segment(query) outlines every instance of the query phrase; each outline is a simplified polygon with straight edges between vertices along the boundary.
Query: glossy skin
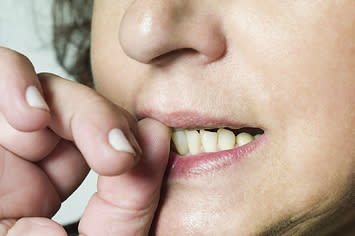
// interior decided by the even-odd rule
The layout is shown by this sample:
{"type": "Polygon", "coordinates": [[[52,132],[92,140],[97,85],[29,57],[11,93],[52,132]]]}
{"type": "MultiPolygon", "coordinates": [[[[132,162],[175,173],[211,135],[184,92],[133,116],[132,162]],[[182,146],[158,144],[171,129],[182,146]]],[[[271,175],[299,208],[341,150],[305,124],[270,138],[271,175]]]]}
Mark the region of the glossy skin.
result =
{"type": "Polygon", "coordinates": [[[342,207],[354,201],[350,195],[355,191],[352,182],[354,176],[355,140],[351,132],[355,127],[355,51],[354,44],[355,2],[351,0],[335,0],[313,1],[301,0],[231,1],[225,0],[189,1],[173,0],[169,1],[95,0],[92,33],[92,66],[97,90],[111,101],[139,117],[151,117],[170,127],[184,127],[184,119],[181,114],[192,114],[197,121],[207,119],[220,120],[262,128],[267,136],[266,144],[258,148],[247,158],[229,168],[218,171],[212,176],[208,174],[192,178],[174,179],[167,180],[155,223],[154,232],[158,235],[256,235],[272,231],[288,235],[296,235],[308,232],[326,233],[339,226],[349,222],[354,216],[354,209],[342,207]]]}

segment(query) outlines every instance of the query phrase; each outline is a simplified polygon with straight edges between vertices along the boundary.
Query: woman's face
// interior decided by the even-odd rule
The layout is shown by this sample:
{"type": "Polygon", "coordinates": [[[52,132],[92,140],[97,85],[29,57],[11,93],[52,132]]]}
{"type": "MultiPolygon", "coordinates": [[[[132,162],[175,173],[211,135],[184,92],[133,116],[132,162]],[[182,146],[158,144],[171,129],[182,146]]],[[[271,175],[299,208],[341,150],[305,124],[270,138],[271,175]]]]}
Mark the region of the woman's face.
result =
{"type": "Polygon", "coordinates": [[[155,0],[95,0],[92,33],[92,65],[97,90],[115,103],[125,108],[139,118],[152,117],[173,128],[208,128],[229,127],[234,129],[242,127],[253,127],[262,129],[265,133],[253,142],[233,150],[206,154],[203,147],[202,154],[172,157],[176,165],[170,167],[155,224],[155,234],[162,235],[254,235],[274,232],[293,235],[304,231],[324,229],[335,224],[338,219],[345,219],[353,214],[345,204],[352,201],[355,149],[354,131],[355,127],[355,0],[326,0],[320,1],[298,0],[206,0],[202,1],[182,0],[159,1],[155,0]],[[319,224],[335,216],[335,220],[326,225],[319,224]]]}

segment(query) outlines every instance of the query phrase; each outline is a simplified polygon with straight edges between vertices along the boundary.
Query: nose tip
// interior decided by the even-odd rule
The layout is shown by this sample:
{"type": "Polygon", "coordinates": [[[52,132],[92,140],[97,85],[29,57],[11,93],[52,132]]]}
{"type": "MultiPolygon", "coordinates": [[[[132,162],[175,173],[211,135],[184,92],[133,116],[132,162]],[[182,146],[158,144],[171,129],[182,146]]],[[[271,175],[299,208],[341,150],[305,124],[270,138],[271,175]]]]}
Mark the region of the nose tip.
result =
{"type": "Polygon", "coordinates": [[[164,55],[171,55],[171,52],[178,51],[182,51],[179,49],[191,49],[199,55],[198,59],[206,62],[213,61],[221,57],[225,51],[225,38],[221,30],[220,24],[215,18],[210,16],[205,13],[201,14],[197,11],[188,11],[186,5],[180,3],[177,4],[172,1],[153,1],[149,4],[144,0],[140,1],[135,1],[127,10],[121,22],[119,37],[121,46],[126,55],[135,60],[145,64],[154,63],[154,59],[164,55]]]}
{"type": "Polygon", "coordinates": [[[126,13],[121,23],[120,32],[120,44],[126,55],[137,61],[144,63],[149,63],[153,59],[169,51],[168,48],[171,48],[172,41],[169,39],[169,35],[174,27],[173,22],[165,20],[159,21],[158,16],[151,11],[147,11],[140,15],[140,9],[136,11],[131,7],[126,13]]]}

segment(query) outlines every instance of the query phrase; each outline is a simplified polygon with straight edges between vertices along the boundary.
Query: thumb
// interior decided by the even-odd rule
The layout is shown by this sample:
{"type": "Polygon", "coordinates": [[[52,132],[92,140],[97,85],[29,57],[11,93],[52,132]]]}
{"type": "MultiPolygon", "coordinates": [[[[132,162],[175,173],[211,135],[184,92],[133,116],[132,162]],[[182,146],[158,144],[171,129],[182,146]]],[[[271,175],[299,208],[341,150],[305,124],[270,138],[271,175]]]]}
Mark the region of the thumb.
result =
{"type": "Polygon", "coordinates": [[[152,220],[159,201],[160,189],[165,170],[168,160],[170,146],[170,129],[157,121],[148,118],[138,122],[139,139],[143,152],[143,156],[137,166],[131,170],[119,176],[109,177],[100,176],[98,182],[98,192],[92,197],[81,221],[79,227],[79,232],[83,235],[89,236],[94,235],[101,235],[105,236],[114,235],[148,235],[152,220]]]}

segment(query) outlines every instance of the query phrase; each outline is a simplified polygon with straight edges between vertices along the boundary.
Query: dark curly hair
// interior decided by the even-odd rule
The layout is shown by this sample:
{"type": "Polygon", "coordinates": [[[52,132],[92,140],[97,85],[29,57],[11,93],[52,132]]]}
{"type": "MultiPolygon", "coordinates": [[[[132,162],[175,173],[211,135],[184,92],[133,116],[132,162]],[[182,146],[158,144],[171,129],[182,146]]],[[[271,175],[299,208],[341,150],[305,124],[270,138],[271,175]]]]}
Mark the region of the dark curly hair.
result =
{"type": "Polygon", "coordinates": [[[90,63],[90,37],[91,19],[93,3],[93,0],[54,0],[52,5],[53,27],[53,45],[56,52],[57,60],[62,67],[79,82],[89,86],[93,88],[93,81],[90,63]]]}
{"type": "MultiPolygon", "coordinates": [[[[79,82],[91,87],[94,87],[91,70],[90,59],[90,36],[91,20],[93,0],[54,0],[52,6],[53,28],[53,45],[56,52],[56,56],[57,60],[62,67],[79,82]]],[[[74,236],[78,235],[78,222],[73,223],[64,227],[69,236],[74,236]]]]}

